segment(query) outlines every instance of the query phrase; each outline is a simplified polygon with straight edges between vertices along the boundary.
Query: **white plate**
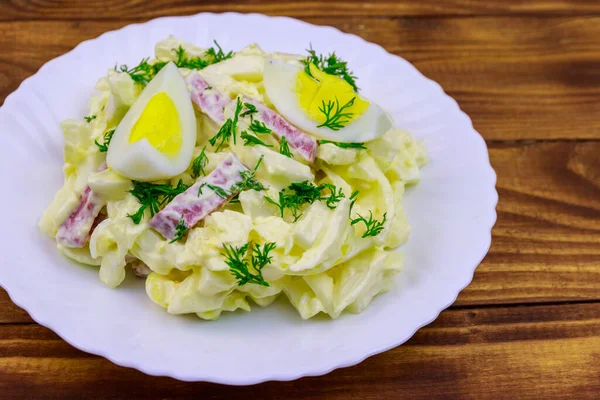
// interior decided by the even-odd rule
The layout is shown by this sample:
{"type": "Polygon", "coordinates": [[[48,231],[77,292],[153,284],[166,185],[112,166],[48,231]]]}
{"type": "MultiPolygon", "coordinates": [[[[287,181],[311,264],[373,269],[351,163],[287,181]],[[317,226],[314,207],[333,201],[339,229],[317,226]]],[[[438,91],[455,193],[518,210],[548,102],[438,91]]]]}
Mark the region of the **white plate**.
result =
{"type": "Polygon", "coordinates": [[[200,14],[195,16],[162,18],[107,33],[78,45],[74,50],[45,64],[35,75],[24,81],[17,91],[9,95],[0,111],[1,144],[0,160],[4,189],[0,202],[0,281],[15,303],[27,310],[35,321],[50,328],[68,342],[85,351],[103,356],[120,365],[133,367],[152,375],[165,375],[184,380],[198,380],[232,384],[250,384],[268,380],[291,380],[302,376],[324,374],[336,368],[353,365],[370,356],[404,343],[417,329],[434,320],[472,279],[473,272],[490,247],[490,231],[496,219],[495,174],[489,163],[486,144],[454,100],[444,94],[440,86],[424,77],[411,64],[360,38],[329,27],[315,26],[289,18],[231,14],[200,14]],[[423,141],[431,154],[420,184],[408,191],[404,204],[413,233],[405,248],[406,268],[399,276],[397,288],[379,297],[360,315],[347,314],[334,321],[320,317],[305,322],[283,300],[266,309],[255,307],[252,313],[228,313],[215,323],[191,318],[169,315],[147,298],[141,282],[131,279],[115,290],[103,286],[97,276],[97,269],[73,264],[58,253],[53,242],[38,231],[37,220],[62,183],[62,138],[58,121],[67,118],[81,118],[87,114],[87,101],[97,79],[118,62],[136,65],[141,58],[152,55],[154,43],[170,34],[207,48],[215,37],[224,49],[237,49],[256,41],[264,50],[302,53],[310,43],[321,53],[333,51],[346,60],[358,77],[362,93],[390,111],[398,126],[406,129],[423,141]]]}

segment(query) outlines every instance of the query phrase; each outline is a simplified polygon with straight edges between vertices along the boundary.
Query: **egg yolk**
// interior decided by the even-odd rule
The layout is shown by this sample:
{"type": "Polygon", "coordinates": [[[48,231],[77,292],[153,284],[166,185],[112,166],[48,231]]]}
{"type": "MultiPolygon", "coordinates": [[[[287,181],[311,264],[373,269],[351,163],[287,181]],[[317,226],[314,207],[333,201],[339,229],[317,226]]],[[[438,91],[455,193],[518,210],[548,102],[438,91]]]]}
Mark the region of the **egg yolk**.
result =
{"type": "Polygon", "coordinates": [[[177,108],[169,96],[164,92],[159,92],[152,97],[148,102],[141,115],[134,125],[129,138],[129,142],[133,143],[146,138],[153,147],[167,156],[173,156],[178,154],[182,144],[182,128],[177,108]]]}
{"type": "Polygon", "coordinates": [[[351,85],[339,77],[327,74],[317,68],[314,64],[310,64],[309,67],[312,77],[303,71],[299,72],[296,81],[296,90],[300,106],[307,114],[310,118],[320,123],[326,122],[326,115],[318,109],[325,103],[338,101],[340,107],[348,103],[352,98],[356,98],[352,106],[344,109],[344,113],[352,114],[346,119],[349,123],[359,117],[368,107],[369,103],[358,96],[354,91],[351,85]]]}

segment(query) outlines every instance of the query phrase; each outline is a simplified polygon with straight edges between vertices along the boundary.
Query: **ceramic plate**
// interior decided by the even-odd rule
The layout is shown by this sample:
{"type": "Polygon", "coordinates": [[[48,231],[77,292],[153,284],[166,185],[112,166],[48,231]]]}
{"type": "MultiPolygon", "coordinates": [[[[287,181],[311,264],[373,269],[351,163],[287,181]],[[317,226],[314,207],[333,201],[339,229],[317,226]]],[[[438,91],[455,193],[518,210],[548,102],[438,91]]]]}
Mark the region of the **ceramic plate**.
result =
{"type": "Polygon", "coordinates": [[[471,280],[475,269],[490,247],[490,231],[496,219],[495,173],[490,165],[485,142],[453,99],[446,95],[438,84],[424,77],[408,62],[363,39],[329,27],[315,26],[290,18],[232,14],[200,14],[195,16],[162,18],[110,32],[82,43],[70,52],[49,62],[8,97],[0,110],[0,163],[5,188],[0,200],[0,283],[9,293],[14,302],[28,311],[37,322],[48,327],[77,348],[108,358],[116,364],[136,368],[148,374],[170,376],[182,380],[242,384],[251,384],[268,380],[289,380],[304,376],[324,374],[336,368],[353,365],[370,356],[402,344],[455,300],[457,295],[471,280]],[[142,282],[131,278],[116,290],[105,287],[98,278],[96,269],[69,262],[37,228],[38,219],[62,183],[62,137],[59,120],[87,116],[87,102],[97,79],[116,63],[135,65],[143,58],[152,55],[155,43],[171,34],[206,48],[216,38],[224,49],[239,49],[255,41],[267,52],[280,51],[302,54],[310,43],[321,53],[335,51],[355,72],[362,93],[388,110],[399,125],[425,143],[431,160],[423,170],[421,183],[407,191],[404,204],[412,232],[409,242],[401,249],[406,254],[406,267],[393,290],[377,297],[361,315],[346,314],[337,320],[322,318],[303,321],[283,299],[267,309],[256,308],[250,313],[228,313],[215,322],[170,315],[147,299],[142,282]]]}

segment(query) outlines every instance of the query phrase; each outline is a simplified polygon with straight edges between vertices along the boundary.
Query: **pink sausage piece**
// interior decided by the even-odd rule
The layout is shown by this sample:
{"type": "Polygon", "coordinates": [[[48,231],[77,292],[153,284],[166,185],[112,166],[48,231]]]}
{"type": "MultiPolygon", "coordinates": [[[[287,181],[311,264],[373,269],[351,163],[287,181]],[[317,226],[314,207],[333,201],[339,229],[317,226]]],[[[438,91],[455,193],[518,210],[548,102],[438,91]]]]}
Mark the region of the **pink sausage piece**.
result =
{"type": "MultiPolygon", "coordinates": [[[[98,218],[100,212],[106,203],[93,192],[89,186],[85,186],[79,204],[77,208],[58,229],[56,238],[58,243],[65,247],[74,248],[81,248],[86,244],[90,237],[92,232],[100,221],[98,218]]],[[[108,167],[104,161],[97,169],[98,172],[105,170],[108,167]]]]}
{"type": "Polygon", "coordinates": [[[260,117],[268,128],[271,129],[278,138],[285,137],[291,148],[295,149],[304,159],[310,162],[314,161],[317,149],[317,141],[304,132],[299,130],[280,115],[263,104],[250,98],[244,97],[243,102],[253,104],[258,111],[260,117]]]}
{"type": "Polygon", "coordinates": [[[225,159],[206,177],[198,181],[184,192],[175,197],[165,208],[156,214],[149,222],[149,226],[155,229],[167,239],[172,240],[176,235],[176,227],[182,219],[188,229],[191,228],[208,215],[220,207],[238,192],[233,186],[237,183],[243,181],[241,173],[248,170],[234,153],[229,153],[225,159]],[[220,189],[227,193],[227,197],[222,197],[216,192],[220,189]],[[211,189],[208,185],[212,186],[216,189],[211,189]],[[198,192],[202,186],[201,193],[198,192]]]}
{"type": "Polygon", "coordinates": [[[98,215],[105,203],[93,192],[89,186],[86,186],[81,197],[80,202],[77,208],[59,228],[56,236],[58,243],[65,247],[74,248],[80,248],[84,246],[89,239],[95,221],[98,215]]]}
{"type": "Polygon", "coordinates": [[[209,83],[204,80],[197,71],[192,71],[186,79],[192,102],[204,113],[215,122],[220,125],[225,122],[224,109],[231,101],[228,96],[212,88],[209,83]]]}

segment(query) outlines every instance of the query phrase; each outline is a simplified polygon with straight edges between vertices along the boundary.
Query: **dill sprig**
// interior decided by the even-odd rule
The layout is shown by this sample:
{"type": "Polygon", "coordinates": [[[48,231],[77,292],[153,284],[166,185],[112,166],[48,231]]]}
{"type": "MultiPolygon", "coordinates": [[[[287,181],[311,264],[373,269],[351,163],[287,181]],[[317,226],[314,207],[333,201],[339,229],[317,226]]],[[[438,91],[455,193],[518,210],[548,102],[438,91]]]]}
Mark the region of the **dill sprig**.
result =
{"type": "Polygon", "coordinates": [[[339,77],[346,81],[346,82],[352,86],[355,92],[359,90],[356,84],[356,76],[354,76],[353,72],[348,69],[347,63],[336,56],[335,52],[331,53],[327,56],[322,55],[317,55],[315,51],[313,50],[311,45],[309,49],[305,50],[310,54],[302,61],[305,66],[305,72],[312,77],[309,66],[312,63],[319,69],[327,74],[339,77]]]}
{"type": "MultiPolygon", "coordinates": [[[[208,66],[225,60],[233,56],[233,51],[229,51],[228,53],[224,53],[221,47],[215,40],[214,42],[217,48],[212,47],[206,50],[203,56],[188,57],[185,50],[181,45],[176,49],[172,49],[176,56],[175,64],[179,68],[198,69],[202,69],[208,66]]],[[[143,87],[147,85],[154,77],[167,63],[166,61],[157,61],[151,64],[149,62],[149,58],[143,58],[137,66],[130,68],[126,65],[115,66],[113,70],[129,74],[132,80],[143,87]]]]}
{"type": "Polygon", "coordinates": [[[344,110],[352,106],[356,98],[355,96],[341,107],[339,101],[336,96],[335,101],[329,100],[326,104],[323,99],[322,104],[318,109],[322,113],[323,113],[326,119],[326,121],[316,127],[327,127],[332,130],[337,131],[344,127],[350,120],[353,115],[351,112],[344,112],[344,110]]]}
{"type": "Polygon", "coordinates": [[[204,182],[199,186],[198,191],[198,196],[202,195],[202,190],[205,186],[206,187],[212,190],[220,197],[226,199],[230,194],[224,189],[218,186],[213,185],[206,182],[204,182]]]}
{"type": "Polygon", "coordinates": [[[100,144],[96,139],[94,142],[99,149],[99,152],[106,152],[108,151],[108,147],[111,141],[115,131],[114,129],[108,131],[104,133],[103,138],[104,139],[102,144],[100,144]]]}
{"type": "Polygon", "coordinates": [[[219,140],[220,142],[216,148],[217,153],[221,147],[232,138],[235,145],[236,139],[237,124],[242,107],[242,104],[238,96],[235,113],[233,118],[228,118],[218,131],[216,135],[209,139],[209,143],[214,147],[219,140]]]}
{"type": "Polygon", "coordinates": [[[200,175],[206,176],[206,172],[204,171],[204,167],[206,166],[209,160],[205,153],[206,145],[202,150],[200,154],[193,160],[192,165],[192,172],[191,176],[193,179],[197,179],[200,175]]]}
{"type": "Polygon", "coordinates": [[[184,219],[183,215],[180,220],[176,226],[176,233],[174,239],[169,242],[170,244],[175,242],[183,238],[184,235],[188,232],[188,228],[184,220],[184,219]]]}
{"type": "Polygon", "coordinates": [[[134,82],[142,86],[143,87],[147,85],[152,79],[162,68],[167,63],[161,62],[154,64],[149,64],[149,58],[144,58],[136,67],[130,68],[126,65],[115,66],[113,70],[128,74],[134,82]]]}
{"type": "Polygon", "coordinates": [[[262,122],[253,119],[249,128],[251,131],[257,134],[268,134],[272,132],[272,130],[267,127],[264,122],[262,122]]]}
{"type": "Polygon", "coordinates": [[[223,243],[225,254],[221,253],[225,258],[225,262],[229,267],[231,273],[236,279],[238,286],[242,286],[248,283],[252,283],[268,287],[270,285],[264,279],[262,275],[262,269],[272,262],[272,258],[269,254],[276,247],[275,243],[267,243],[261,248],[259,244],[252,248],[251,263],[254,274],[250,269],[250,264],[246,257],[251,243],[247,243],[240,247],[228,246],[223,243]]]}
{"type": "Polygon", "coordinates": [[[325,183],[327,184],[322,184],[317,187],[320,191],[326,189],[330,191],[329,196],[325,197],[321,196],[320,200],[325,200],[327,207],[331,209],[335,209],[342,198],[346,198],[341,188],[336,188],[336,185],[325,183]]]}
{"type": "Polygon", "coordinates": [[[257,170],[261,164],[264,158],[264,155],[261,155],[255,166],[252,170],[247,170],[240,172],[240,176],[242,177],[242,181],[237,183],[232,186],[231,190],[232,192],[243,191],[250,189],[257,191],[261,191],[267,188],[259,181],[255,178],[255,174],[257,170]]]}
{"type": "Polygon", "coordinates": [[[237,192],[239,192],[250,189],[258,191],[265,190],[265,186],[255,178],[255,173],[263,160],[264,156],[261,156],[258,161],[254,169],[240,172],[240,175],[242,179],[230,187],[228,191],[220,187],[209,184],[205,182],[200,185],[198,191],[198,196],[202,195],[202,190],[205,186],[212,190],[218,195],[223,198],[226,198],[237,192]]]}
{"type": "Polygon", "coordinates": [[[261,271],[263,267],[271,263],[273,258],[268,254],[276,248],[276,243],[271,242],[263,245],[262,251],[260,245],[254,246],[252,250],[252,254],[251,258],[252,264],[257,271],[261,271]]]}
{"type": "Polygon", "coordinates": [[[88,116],[85,116],[84,118],[87,123],[91,123],[92,120],[96,119],[96,115],[92,115],[88,116]]]}
{"type": "Polygon", "coordinates": [[[251,116],[256,113],[258,112],[258,111],[254,105],[250,103],[244,103],[244,106],[246,109],[247,110],[240,114],[241,117],[251,116]]]}
{"type": "Polygon", "coordinates": [[[243,131],[240,136],[244,141],[244,145],[247,146],[252,146],[261,145],[267,147],[273,147],[273,145],[268,144],[263,141],[256,136],[247,133],[247,131],[243,131]]]}
{"type": "Polygon", "coordinates": [[[253,169],[240,172],[240,176],[242,177],[242,181],[235,184],[231,187],[231,192],[238,192],[230,201],[230,203],[239,203],[239,194],[243,191],[251,189],[258,191],[266,190],[266,188],[261,182],[256,179],[255,174],[258,168],[264,159],[264,155],[261,155],[257,163],[253,169]]]}
{"type": "Polygon", "coordinates": [[[171,49],[174,51],[177,58],[175,63],[178,68],[182,68],[195,69],[200,70],[211,64],[205,60],[198,56],[196,57],[187,57],[186,51],[181,45],[176,49],[171,49]]]}
{"type": "Polygon", "coordinates": [[[383,213],[383,220],[381,221],[374,220],[371,211],[369,211],[370,215],[368,220],[359,214],[357,218],[351,220],[351,225],[354,225],[360,222],[364,223],[366,227],[366,231],[362,236],[362,238],[373,237],[378,235],[383,229],[386,221],[386,217],[387,213],[383,213]]]}
{"type": "Polygon", "coordinates": [[[210,184],[205,183],[204,185],[215,192],[217,195],[221,197],[226,199],[230,194],[224,189],[218,186],[217,186],[210,184]]]}
{"type": "Polygon", "coordinates": [[[208,66],[222,61],[232,57],[233,55],[233,50],[225,54],[216,40],[213,40],[218,50],[213,47],[206,50],[203,56],[188,57],[185,50],[181,45],[176,49],[172,49],[175,53],[177,58],[176,63],[177,67],[200,70],[208,66]]]}
{"type": "Polygon", "coordinates": [[[284,135],[283,137],[282,135],[281,139],[279,153],[289,158],[293,158],[293,155],[291,151],[287,140],[284,135]]]}
{"type": "Polygon", "coordinates": [[[357,197],[359,193],[359,190],[355,190],[348,199],[351,201],[349,209],[350,214],[357,200],[357,197]]]}
{"type": "Polygon", "coordinates": [[[317,201],[325,201],[328,208],[335,209],[341,199],[345,197],[343,191],[332,184],[322,184],[317,186],[308,181],[302,182],[295,182],[290,185],[279,192],[277,201],[265,195],[266,201],[276,206],[279,210],[280,216],[283,218],[285,214],[285,210],[289,209],[293,217],[295,223],[302,215],[300,208],[306,204],[311,204],[317,201]],[[329,190],[329,195],[325,195],[321,193],[324,190],[329,190]]]}
{"type": "Polygon", "coordinates": [[[221,147],[228,141],[232,134],[232,119],[227,119],[216,134],[210,140],[209,138],[209,143],[214,147],[219,140],[220,142],[214,151],[218,152],[221,147]]]}
{"type": "Polygon", "coordinates": [[[236,139],[237,125],[239,117],[239,115],[243,107],[242,103],[239,97],[237,99],[236,108],[233,119],[232,124],[232,137],[233,135],[234,144],[236,144],[236,139]]]}
{"type": "Polygon", "coordinates": [[[161,206],[171,201],[178,195],[186,190],[189,186],[184,184],[182,180],[179,180],[177,186],[173,187],[168,184],[156,184],[145,182],[133,181],[133,189],[129,191],[138,201],[141,205],[135,214],[128,214],[128,218],[129,216],[135,224],[139,224],[143,217],[145,211],[148,207],[152,216],[159,212],[161,206]]]}
{"type": "Polygon", "coordinates": [[[318,145],[325,144],[332,144],[340,148],[345,149],[367,149],[367,148],[364,143],[350,143],[338,142],[327,140],[318,140],[318,145]]]}
{"type": "Polygon", "coordinates": [[[216,46],[218,50],[215,50],[214,46],[210,48],[205,52],[205,56],[212,57],[210,64],[214,64],[223,61],[232,57],[233,55],[233,51],[229,51],[228,53],[224,53],[221,47],[216,40],[212,40],[216,46]]]}

